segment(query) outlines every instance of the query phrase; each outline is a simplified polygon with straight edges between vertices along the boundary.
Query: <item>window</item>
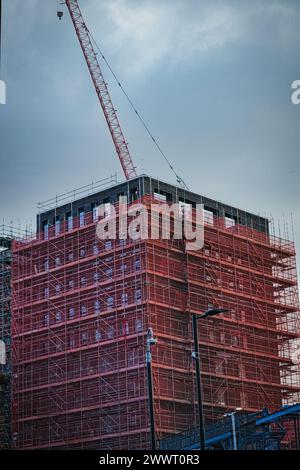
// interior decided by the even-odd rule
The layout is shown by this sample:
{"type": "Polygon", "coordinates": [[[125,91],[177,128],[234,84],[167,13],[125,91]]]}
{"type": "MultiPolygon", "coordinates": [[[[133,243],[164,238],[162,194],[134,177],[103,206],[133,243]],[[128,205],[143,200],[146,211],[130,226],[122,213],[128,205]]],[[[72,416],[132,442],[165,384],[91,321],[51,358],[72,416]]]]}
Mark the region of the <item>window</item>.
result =
{"type": "Polygon", "coordinates": [[[49,226],[48,221],[44,221],[42,225],[44,238],[46,240],[48,239],[49,231],[49,226]]]}
{"type": "Polygon", "coordinates": [[[74,260],[74,256],[73,252],[69,252],[68,255],[68,261],[70,262],[74,260]]]}
{"type": "Polygon", "coordinates": [[[56,295],[60,294],[61,293],[61,289],[62,287],[60,283],[58,283],[57,285],[56,283],[55,289],[56,295]]]}
{"type": "Polygon", "coordinates": [[[137,319],[136,322],[136,333],[142,332],[143,330],[143,323],[141,319],[137,319]]]}
{"type": "Polygon", "coordinates": [[[109,326],[107,331],[107,335],[109,339],[115,338],[114,337],[114,335],[115,331],[113,326],[109,326]]]}
{"type": "Polygon", "coordinates": [[[139,384],[136,380],[131,377],[128,383],[128,387],[130,394],[134,396],[138,393],[139,389],[139,384]]]}
{"type": "Polygon", "coordinates": [[[58,257],[56,257],[56,262],[55,260],[56,267],[59,267],[61,264],[61,259],[58,255],[58,257]]]}
{"type": "Polygon", "coordinates": [[[226,215],[225,218],[225,226],[226,228],[230,228],[235,226],[235,220],[229,216],[226,215]]]}
{"type": "Polygon", "coordinates": [[[60,232],[60,218],[61,217],[57,216],[55,218],[55,235],[58,235],[60,232]]]}
{"type": "Polygon", "coordinates": [[[128,366],[131,366],[136,364],[137,358],[137,351],[136,349],[132,349],[128,351],[128,355],[127,358],[128,362],[128,366]]]}
{"type": "Polygon", "coordinates": [[[99,329],[96,329],[95,332],[95,341],[101,341],[102,335],[99,329]]]}
{"type": "Polygon", "coordinates": [[[86,344],[88,341],[88,332],[86,331],[84,332],[82,332],[81,335],[81,342],[82,344],[86,344]]]}
{"type": "Polygon", "coordinates": [[[83,247],[81,248],[80,249],[80,256],[83,257],[85,256],[86,252],[84,247],[83,247]]]}
{"type": "Polygon", "coordinates": [[[79,225],[80,227],[84,226],[85,221],[85,217],[84,208],[80,208],[78,211],[79,217],[79,225]]]}
{"type": "Polygon", "coordinates": [[[134,263],[134,267],[136,270],[140,270],[141,268],[141,260],[139,259],[137,260],[135,260],[134,263]]]}
{"type": "Polygon", "coordinates": [[[124,262],[121,266],[121,272],[122,274],[126,272],[127,270],[127,264],[125,263],[124,262]]]}
{"type": "Polygon", "coordinates": [[[95,313],[99,313],[101,309],[101,305],[99,300],[96,300],[94,303],[94,307],[95,313]]]}
{"type": "Polygon", "coordinates": [[[181,210],[182,214],[191,215],[192,209],[192,205],[189,203],[182,201],[179,200],[179,207],[181,210]]]}
{"type": "Polygon", "coordinates": [[[109,217],[110,213],[111,213],[111,209],[110,198],[108,197],[103,199],[104,211],[104,215],[105,217],[109,217]]]}
{"type": "Polygon", "coordinates": [[[127,293],[123,293],[121,297],[121,302],[123,306],[129,305],[128,304],[128,295],[127,293]]]}
{"type": "Polygon", "coordinates": [[[74,334],[71,334],[68,341],[69,347],[75,347],[75,339],[74,334]]]}
{"type": "Polygon", "coordinates": [[[73,319],[75,316],[75,311],[74,307],[70,307],[72,308],[69,308],[69,319],[73,319]]]}
{"type": "Polygon", "coordinates": [[[87,314],[87,307],[85,305],[81,305],[80,310],[81,315],[83,316],[87,314]]]}
{"type": "Polygon", "coordinates": [[[122,323],[120,323],[120,334],[121,336],[128,335],[129,333],[129,325],[127,321],[122,321],[122,323]]]}
{"type": "Polygon", "coordinates": [[[211,211],[207,209],[204,209],[204,223],[209,225],[213,225],[214,223],[214,213],[211,211]]]}
{"type": "Polygon", "coordinates": [[[93,222],[96,222],[98,219],[98,208],[97,203],[93,203],[92,202],[91,207],[93,218],[93,222]]]}
{"type": "Polygon", "coordinates": [[[130,202],[134,201],[138,199],[138,188],[136,187],[130,189],[130,202]]]}
{"type": "Polygon", "coordinates": [[[49,287],[45,287],[44,290],[44,298],[48,298],[49,296],[49,287]]]}
{"type": "Polygon", "coordinates": [[[61,321],[62,319],[62,313],[61,311],[57,311],[55,316],[56,320],[57,323],[61,321]]]}
{"type": "Polygon", "coordinates": [[[102,371],[109,370],[110,368],[110,359],[107,357],[101,357],[100,360],[100,370],[102,371]]]}
{"type": "Polygon", "coordinates": [[[109,240],[105,242],[105,250],[108,250],[112,249],[112,242],[109,240]]]}
{"type": "Polygon", "coordinates": [[[100,273],[96,271],[97,272],[94,272],[93,276],[94,282],[97,282],[100,278],[100,273]]]}
{"type": "Polygon", "coordinates": [[[49,260],[47,257],[44,262],[44,270],[47,271],[49,270],[49,260]]]}
{"type": "Polygon", "coordinates": [[[114,298],[111,296],[107,298],[107,306],[108,308],[112,308],[114,305],[114,298]]]}
{"type": "Polygon", "coordinates": [[[113,271],[113,269],[112,268],[108,268],[106,271],[107,278],[108,277],[112,277],[113,271]]]}
{"type": "Polygon", "coordinates": [[[87,286],[86,285],[86,277],[84,276],[82,276],[80,280],[80,283],[81,287],[87,286]]]}
{"type": "Polygon", "coordinates": [[[69,289],[73,289],[74,287],[74,281],[75,280],[71,279],[68,281],[68,285],[69,289]]]}
{"type": "Polygon", "coordinates": [[[97,255],[99,252],[99,248],[97,243],[96,242],[93,246],[93,255],[97,255]]]}
{"type": "Polygon", "coordinates": [[[167,200],[167,196],[164,194],[159,193],[158,190],[156,191],[154,191],[154,198],[163,202],[166,202],[167,200]]]}
{"type": "Polygon", "coordinates": [[[45,314],[44,317],[44,325],[47,326],[48,326],[50,322],[50,318],[49,314],[45,314]]]}
{"type": "Polygon", "coordinates": [[[135,292],[135,302],[140,302],[142,297],[141,290],[142,289],[137,289],[135,292]]]}
{"type": "Polygon", "coordinates": [[[73,213],[69,212],[67,213],[66,214],[67,226],[67,230],[69,231],[73,229],[73,219],[72,214],[73,213]]]}

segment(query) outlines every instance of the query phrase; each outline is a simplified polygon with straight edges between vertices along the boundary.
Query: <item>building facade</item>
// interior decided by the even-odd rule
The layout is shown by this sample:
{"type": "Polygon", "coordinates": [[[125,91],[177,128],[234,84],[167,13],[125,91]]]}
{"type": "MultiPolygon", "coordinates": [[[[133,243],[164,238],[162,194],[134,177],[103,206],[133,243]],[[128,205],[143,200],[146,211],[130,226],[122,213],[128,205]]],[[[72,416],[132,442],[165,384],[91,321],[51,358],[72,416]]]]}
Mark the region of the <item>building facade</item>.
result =
{"type": "Polygon", "coordinates": [[[38,232],[36,238],[15,241],[12,278],[13,300],[12,340],[13,344],[13,368],[12,392],[14,445],[18,448],[146,449],[150,447],[150,430],[145,355],[147,330],[151,326],[159,342],[153,348],[153,378],[155,419],[157,440],[188,429],[197,423],[197,410],[191,324],[191,316],[213,306],[228,308],[229,313],[198,322],[205,418],[207,425],[215,422],[227,411],[240,406],[247,413],[269,407],[273,411],[284,404],[299,401],[300,384],[297,357],[300,333],[295,248],[293,243],[271,235],[267,219],[142,175],[128,182],[113,185],[67,203],[65,198],[47,202],[38,216],[38,232]],[[96,236],[97,205],[113,203],[118,211],[119,196],[127,196],[130,203],[142,202],[146,205],[177,202],[194,207],[198,202],[205,205],[205,241],[203,250],[188,252],[184,240],[101,240],[96,236]]]}
{"type": "Polygon", "coordinates": [[[12,256],[11,249],[13,236],[7,228],[0,226],[0,449],[6,449],[10,448],[11,442],[11,406],[10,393],[11,371],[11,272],[12,256]]]}

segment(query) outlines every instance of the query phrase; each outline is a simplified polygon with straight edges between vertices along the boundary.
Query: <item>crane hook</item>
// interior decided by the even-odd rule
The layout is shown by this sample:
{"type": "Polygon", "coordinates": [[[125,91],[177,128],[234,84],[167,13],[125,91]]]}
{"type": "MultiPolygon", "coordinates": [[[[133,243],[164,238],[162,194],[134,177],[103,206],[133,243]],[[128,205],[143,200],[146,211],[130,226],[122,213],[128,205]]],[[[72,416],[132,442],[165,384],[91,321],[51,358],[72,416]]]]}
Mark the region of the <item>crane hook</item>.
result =
{"type": "Polygon", "coordinates": [[[62,5],[65,3],[66,2],[64,2],[57,0],[57,16],[59,19],[60,21],[62,18],[64,13],[62,12],[64,11],[59,10],[59,4],[62,5]]]}

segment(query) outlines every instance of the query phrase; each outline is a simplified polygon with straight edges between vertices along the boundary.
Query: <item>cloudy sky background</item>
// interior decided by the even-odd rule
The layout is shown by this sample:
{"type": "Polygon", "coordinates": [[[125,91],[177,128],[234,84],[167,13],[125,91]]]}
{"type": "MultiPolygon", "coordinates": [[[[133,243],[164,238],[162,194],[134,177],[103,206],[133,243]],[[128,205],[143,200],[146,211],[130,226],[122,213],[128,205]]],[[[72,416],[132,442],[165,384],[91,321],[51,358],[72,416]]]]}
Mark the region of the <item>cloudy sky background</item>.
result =
{"type": "MultiPolygon", "coordinates": [[[[300,106],[291,104],[291,83],[300,77],[299,41],[300,25],[300,1],[270,0],[261,1],[155,0],[80,0],[80,4],[90,30],[101,46],[116,73],[176,169],[192,190],[251,211],[283,220],[283,213],[288,222],[293,212],[297,245],[300,250],[299,157],[300,106]]],[[[65,6],[63,21],[56,18],[56,0],[4,0],[2,78],[7,82],[7,106],[0,106],[0,216],[7,224],[12,220],[15,225],[35,224],[36,203],[117,172],[121,181],[123,176],[72,25],[65,6]]],[[[174,183],[173,175],[154,147],[103,63],[103,72],[107,81],[135,162],[139,171],[174,183]]]]}

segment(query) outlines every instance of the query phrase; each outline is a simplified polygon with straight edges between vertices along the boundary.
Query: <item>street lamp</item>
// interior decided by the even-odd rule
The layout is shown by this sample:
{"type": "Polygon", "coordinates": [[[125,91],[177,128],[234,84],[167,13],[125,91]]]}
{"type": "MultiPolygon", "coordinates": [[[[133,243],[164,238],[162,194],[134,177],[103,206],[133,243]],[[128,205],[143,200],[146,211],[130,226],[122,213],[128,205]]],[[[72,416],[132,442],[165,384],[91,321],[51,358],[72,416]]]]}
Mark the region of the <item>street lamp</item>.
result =
{"type": "Polygon", "coordinates": [[[195,359],[196,373],[197,392],[198,400],[199,427],[199,438],[200,450],[205,450],[205,438],[204,421],[203,412],[202,393],[201,384],[200,363],[199,346],[197,326],[197,320],[202,319],[222,313],[225,313],[229,311],[228,309],[220,308],[216,308],[214,309],[210,309],[206,311],[202,314],[193,314],[192,317],[193,332],[194,350],[192,354],[193,359],[195,359]]]}
{"type": "Polygon", "coordinates": [[[151,446],[152,450],[156,450],[155,422],[154,415],[153,391],[152,376],[152,361],[151,346],[157,344],[157,338],[154,338],[153,330],[150,326],[147,333],[146,346],[146,357],[147,371],[148,387],[149,409],[150,422],[151,436],[151,446]]]}
{"type": "Polygon", "coordinates": [[[224,417],[229,417],[231,418],[232,432],[233,446],[233,450],[238,450],[237,445],[236,427],[236,423],[235,416],[238,411],[242,411],[243,410],[241,407],[237,407],[234,411],[224,414],[224,417]]]}

